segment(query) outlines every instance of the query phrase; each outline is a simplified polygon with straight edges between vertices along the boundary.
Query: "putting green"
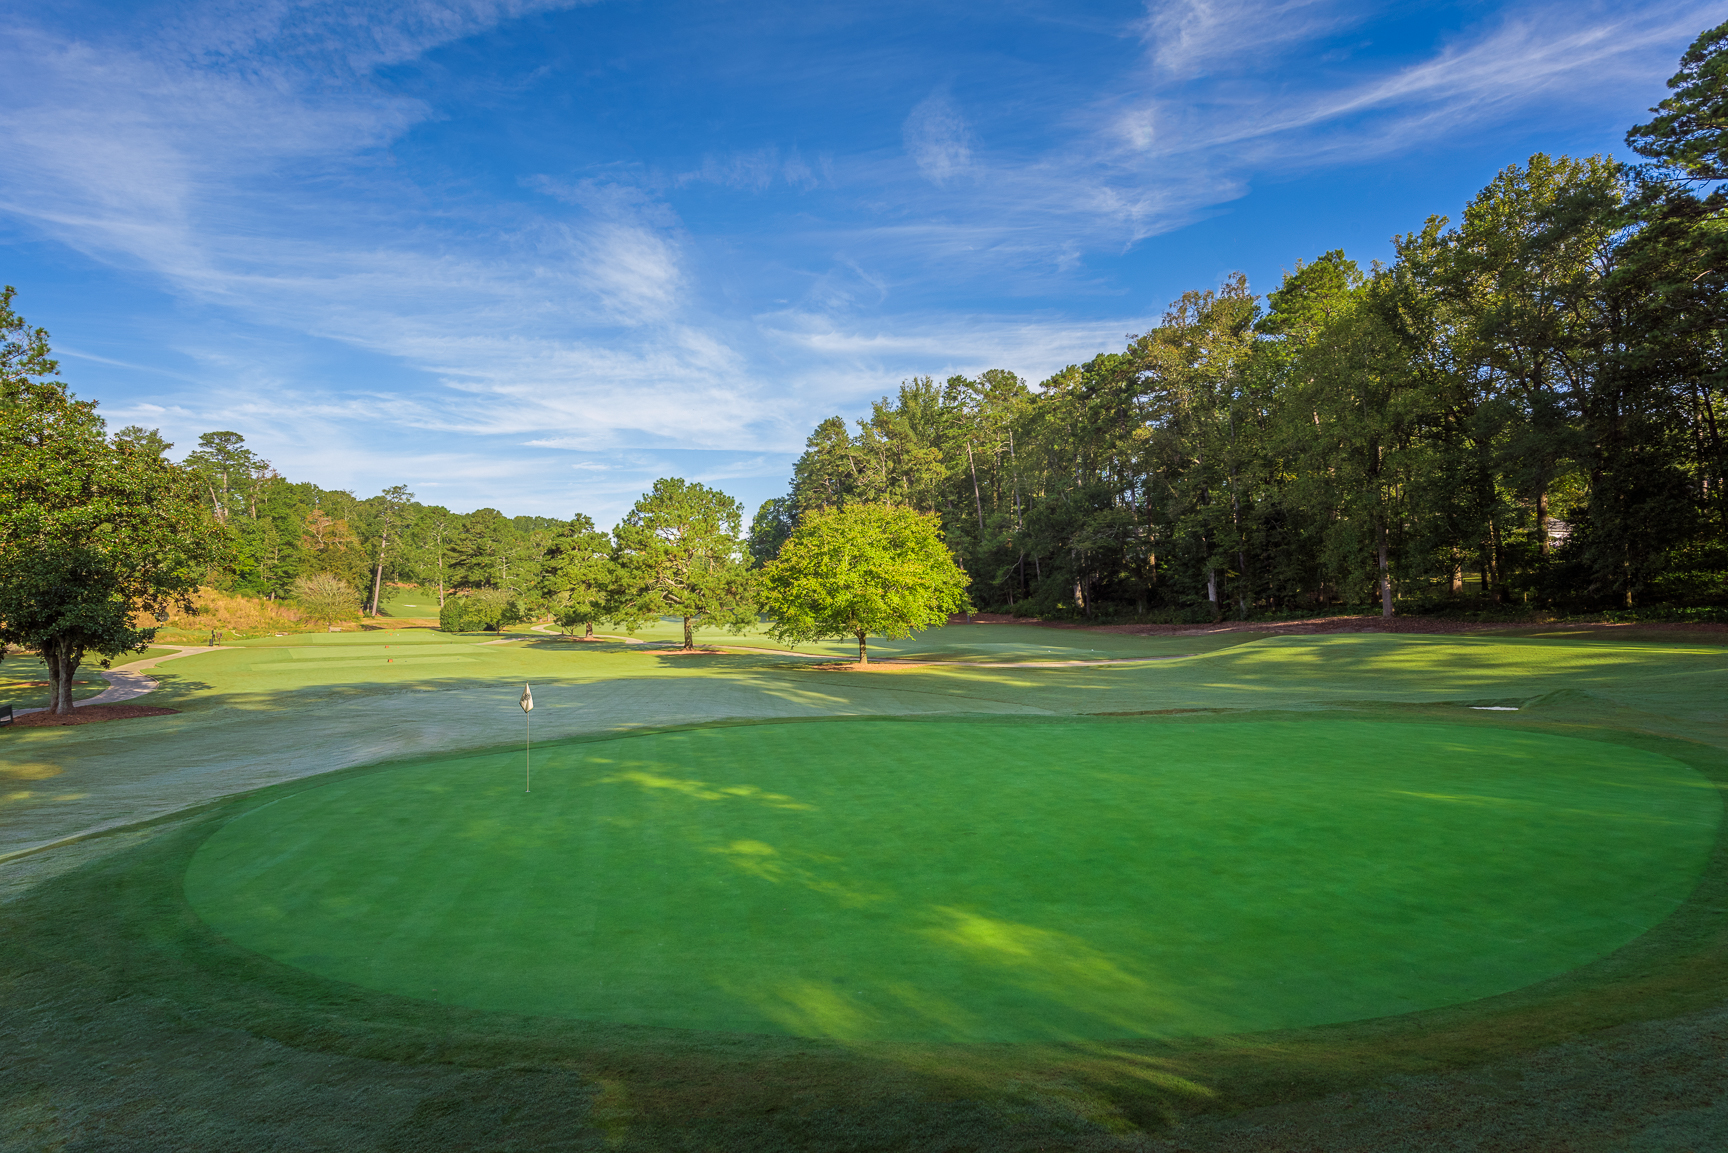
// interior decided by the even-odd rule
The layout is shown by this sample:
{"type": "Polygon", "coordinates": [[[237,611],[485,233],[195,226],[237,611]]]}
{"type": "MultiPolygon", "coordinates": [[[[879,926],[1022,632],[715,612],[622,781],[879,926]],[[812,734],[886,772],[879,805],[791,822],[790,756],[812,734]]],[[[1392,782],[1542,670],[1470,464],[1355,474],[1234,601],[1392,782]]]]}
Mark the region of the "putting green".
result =
{"type": "Polygon", "coordinates": [[[1311,1025],[1443,1006],[1518,988],[1600,957],[1664,919],[1690,892],[1714,839],[1721,805],[1711,784],[1678,761],[1620,746],[1499,727],[1330,720],[1232,723],[940,721],[838,721],[703,728],[536,749],[533,793],[523,794],[522,750],[420,761],[322,784],[259,805],[224,825],[193,857],[184,892],[203,919],[238,944],[320,975],[394,993],[480,1008],[653,1026],[882,1040],[1024,1040],[1192,1035],[1311,1025]]]}

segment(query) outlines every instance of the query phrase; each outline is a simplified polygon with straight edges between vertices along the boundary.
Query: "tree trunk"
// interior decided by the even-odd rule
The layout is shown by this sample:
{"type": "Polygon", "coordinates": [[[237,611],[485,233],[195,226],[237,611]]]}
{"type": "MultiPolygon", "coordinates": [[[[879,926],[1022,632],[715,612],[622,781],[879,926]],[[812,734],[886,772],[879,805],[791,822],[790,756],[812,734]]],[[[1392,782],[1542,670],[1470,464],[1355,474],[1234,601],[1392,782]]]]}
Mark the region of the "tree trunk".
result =
{"type": "Polygon", "coordinates": [[[586,628],[585,637],[591,639],[594,634],[592,620],[585,623],[586,628]]]}
{"type": "Polygon", "coordinates": [[[683,647],[685,651],[693,651],[694,646],[693,639],[692,618],[689,616],[683,616],[683,634],[684,640],[683,647]]]}
{"type": "Polygon", "coordinates": [[[381,587],[381,582],[383,559],[381,545],[380,557],[376,566],[374,584],[370,608],[370,615],[374,617],[378,616],[378,606],[381,587]]]}
{"type": "Polygon", "coordinates": [[[49,701],[46,710],[51,714],[57,714],[59,710],[60,685],[59,670],[60,663],[58,652],[51,642],[43,645],[40,655],[48,671],[49,701]]]}
{"type": "Polygon", "coordinates": [[[79,661],[73,656],[69,646],[59,642],[51,642],[43,646],[42,657],[48,668],[50,698],[47,711],[53,715],[70,715],[74,710],[72,680],[79,661]]]}
{"type": "Polygon", "coordinates": [[[1490,519],[1489,523],[1492,552],[1492,569],[1493,575],[1492,598],[1496,604],[1504,600],[1503,573],[1503,555],[1501,534],[1496,520],[1490,519]]]}
{"type": "Polygon", "coordinates": [[[1454,595],[1461,595],[1463,586],[1463,579],[1462,558],[1458,550],[1454,549],[1452,555],[1452,564],[1449,591],[1454,595]]]}
{"type": "Polygon", "coordinates": [[[1548,559],[1550,550],[1548,527],[1549,514],[1548,509],[1548,495],[1545,490],[1538,493],[1537,498],[1537,531],[1539,547],[1539,557],[1544,562],[1548,559]]]}
{"type": "Polygon", "coordinates": [[[60,667],[61,689],[60,693],[59,712],[62,716],[74,713],[73,687],[72,680],[79,662],[67,652],[62,652],[60,667]]]}
{"type": "Polygon", "coordinates": [[[867,634],[861,632],[857,634],[859,646],[859,665],[863,666],[868,664],[867,639],[867,634]]]}
{"type": "Polygon", "coordinates": [[[979,541],[980,552],[984,545],[985,527],[981,503],[981,494],[977,477],[971,442],[967,441],[967,447],[969,466],[974,487],[977,516],[980,534],[979,541]]]}
{"type": "Polygon", "coordinates": [[[1390,577],[1387,532],[1384,519],[1378,522],[1378,559],[1380,574],[1382,612],[1383,618],[1391,618],[1394,614],[1393,592],[1390,577]]]}
{"type": "Polygon", "coordinates": [[[1250,615],[1251,604],[1248,589],[1248,567],[1246,563],[1245,552],[1239,549],[1238,554],[1240,581],[1238,599],[1242,620],[1247,620],[1250,615]]]}

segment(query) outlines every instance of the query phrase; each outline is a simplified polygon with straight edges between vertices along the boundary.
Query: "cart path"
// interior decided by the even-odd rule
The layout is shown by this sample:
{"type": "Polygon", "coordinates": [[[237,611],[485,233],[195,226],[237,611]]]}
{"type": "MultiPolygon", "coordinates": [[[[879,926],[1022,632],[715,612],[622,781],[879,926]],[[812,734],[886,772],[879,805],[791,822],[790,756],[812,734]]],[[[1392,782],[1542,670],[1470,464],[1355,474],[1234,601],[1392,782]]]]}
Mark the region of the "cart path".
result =
{"type": "MultiPolygon", "coordinates": [[[[178,649],[175,653],[132,662],[100,673],[110,686],[94,696],[74,702],[74,708],[92,705],[117,703],[145,695],[159,687],[159,682],[143,674],[163,662],[217,650],[228,646],[157,645],[157,647],[178,649]]],[[[16,717],[44,711],[43,707],[15,710],[16,717]]]]}

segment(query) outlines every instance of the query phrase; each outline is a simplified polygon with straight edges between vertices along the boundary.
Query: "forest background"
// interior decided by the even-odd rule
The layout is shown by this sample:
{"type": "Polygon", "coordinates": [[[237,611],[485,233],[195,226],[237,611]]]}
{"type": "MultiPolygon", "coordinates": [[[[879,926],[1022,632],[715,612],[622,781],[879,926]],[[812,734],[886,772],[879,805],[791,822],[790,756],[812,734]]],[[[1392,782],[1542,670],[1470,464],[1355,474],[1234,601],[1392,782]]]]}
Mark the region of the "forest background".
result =
{"type": "MultiPolygon", "coordinates": [[[[785,495],[761,506],[743,548],[760,567],[811,510],[869,501],[939,514],[947,542],[969,574],[974,605],[1045,617],[1193,621],[1330,611],[1372,604],[1379,612],[1633,612],[1646,617],[1721,615],[1728,606],[1724,335],[1728,328],[1728,112],[1728,23],[1699,37],[1652,120],[1627,136],[1646,164],[1538,155],[1504,170],[1452,220],[1435,216],[1396,240],[1394,262],[1363,269],[1338,250],[1299,265],[1264,299],[1240,276],[1182,295],[1153,330],[1032,386],[1010,371],[907,381],[852,427],[836,415],[813,430],[785,495]]],[[[491,589],[536,612],[558,598],[557,563],[576,540],[592,551],[593,523],[418,505],[402,487],[367,499],[282,477],[232,432],[209,432],[186,457],[238,559],[209,581],[226,592],[283,600],[324,574],[369,597],[375,581],[421,583],[437,596],[491,589]]],[[[133,427],[115,435],[163,455],[170,447],[151,431],[133,427]]]]}

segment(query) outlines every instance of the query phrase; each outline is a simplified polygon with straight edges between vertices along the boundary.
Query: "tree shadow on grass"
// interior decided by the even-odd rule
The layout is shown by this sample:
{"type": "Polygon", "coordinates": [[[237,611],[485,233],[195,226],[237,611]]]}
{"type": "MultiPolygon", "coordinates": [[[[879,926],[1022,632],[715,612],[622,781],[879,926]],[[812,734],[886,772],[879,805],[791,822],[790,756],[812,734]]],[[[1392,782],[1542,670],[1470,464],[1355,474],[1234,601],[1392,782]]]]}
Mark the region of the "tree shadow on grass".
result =
{"type": "MultiPolygon", "coordinates": [[[[7,932],[0,935],[0,1025],[9,1037],[8,1066],[26,1075],[0,1078],[0,1107],[52,1138],[90,1145],[463,1147],[507,1141],[520,1147],[826,1149],[1132,1149],[1180,1119],[1288,1104],[1379,1083],[1388,1077],[1470,1067],[1611,1026],[1698,1012],[1728,996],[1728,856],[1721,834],[1699,887],[1670,919],[1613,954],[1555,979],[1484,1001],[1419,1014],[1283,1033],[1187,1040],[965,1045],[893,1045],[626,1027],[468,1010],[328,981],[235,947],[199,921],[181,896],[180,879],[200,843],[241,808],[270,800],[268,790],[163,824],[161,834],[42,884],[7,906],[7,932]]],[[[1680,759],[1719,784],[1728,780],[1728,756],[1696,744],[1622,733],[1617,742],[1680,759]]],[[[1589,1114],[1594,1084],[1578,1084],[1576,1110],[1589,1114]]]]}

